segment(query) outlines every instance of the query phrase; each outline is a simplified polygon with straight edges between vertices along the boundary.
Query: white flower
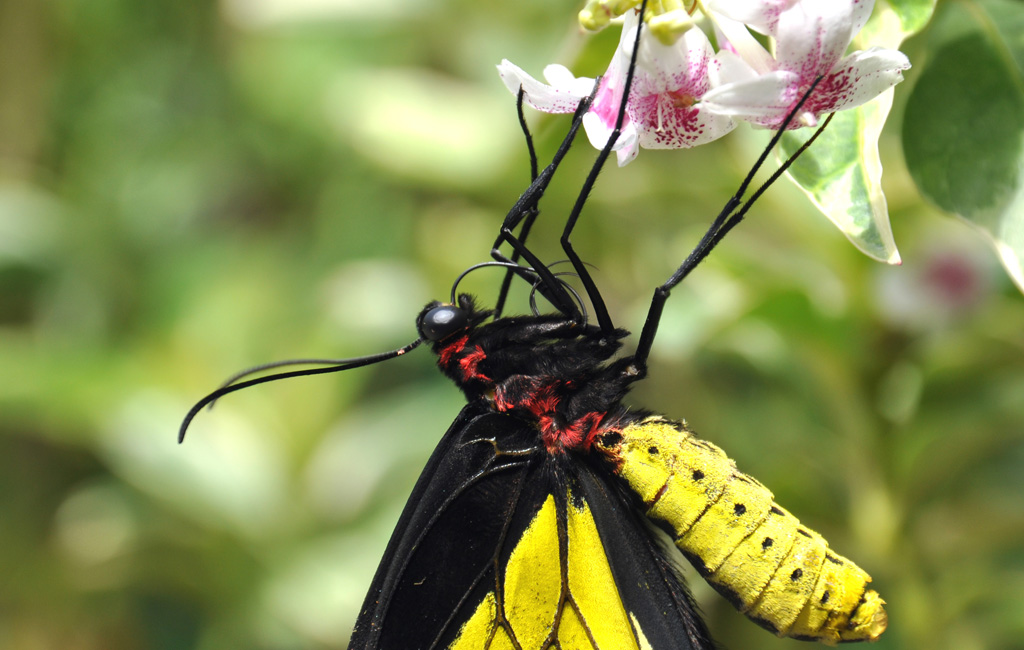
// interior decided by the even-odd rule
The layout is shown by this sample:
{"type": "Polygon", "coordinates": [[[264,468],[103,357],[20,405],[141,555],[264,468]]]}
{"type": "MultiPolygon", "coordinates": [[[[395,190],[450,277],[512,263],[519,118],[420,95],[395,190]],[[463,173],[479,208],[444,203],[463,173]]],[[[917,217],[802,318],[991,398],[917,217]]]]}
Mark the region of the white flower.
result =
{"type": "Polygon", "coordinates": [[[759,74],[718,87],[704,98],[711,110],[770,128],[779,128],[789,112],[819,76],[823,78],[790,128],[816,124],[819,115],[860,106],[902,80],[902,71],[910,67],[907,57],[899,51],[876,48],[843,56],[852,39],[865,23],[873,7],[873,0],[779,0],[760,2],[749,0],[713,0],[709,5],[709,13],[732,49],[759,74]],[[776,54],[772,59],[736,18],[774,38],[776,54]]]}
{"type": "Polygon", "coordinates": [[[577,78],[564,66],[556,64],[549,65],[543,70],[547,85],[535,79],[516,65],[507,60],[503,60],[497,67],[500,77],[510,91],[517,96],[521,87],[524,93],[524,102],[536,110],[549,113],[573,113],[583,99],[589,96],[594,88],[595,79],[584,77],[577,78]]]}
{"type": "MultiPolygon", "coordinates": [[[[688,148],[714,140],[728,133],[735,125],[729,116],[709,112],[700,100],[714,84],[721,82],[722,66],[703,32],[693,27],[672,45],[666,45],[653,38],[642,38],[621,132],[613,148],[621,167],[635,158],[639,148],[688,148]]],[[[634,11],[625,14],[620,42],[607,71],[602,78],[592,106],[583,119],[584,128],[593,146],[603,148],[612,134],[620,107],[639,19],[634,11]]],[[[503,61],[498,70],[510,91],[517,93],[522,85],[527,103],[538,110],[555,113],[573,112],[581,99],[589,95],[593,79],[573,77],[563,66],[547,66],[545,76],[550,85],[542,84],[508,61],[503,61]]]]}
{"type": "MultiPolygon", "coordinates": [[[[636,157],[639,148],[688,148],[717,139],[734,128],[734,117],[765,127],[777,129],[820,76],[821,80],[788,128],[815,125],[820,115],[859,106],[902,80],[902,71],[910,67],[908,59],[899,51],[876,48],[843,56],[850,43],[872,12],[874,0],[696,0],[696,6],[713,22],[721,49],[716,55],[704,33],[695,26],[684,32],[686,20],[675,20],[681,10],[665,13],[682,34],[669,45],[658,38],[641,37],[633,81],[620,134],[613,147],[621,167],[636,157]],[[747,27],[770,37],[774,43],[774,56],[756,40],[747,27]]],[[[595,0],[595,7],[610,15],[621,9],[624,13],[621,39],[583,123],[588,139],[599,149],[606,145],[615,127],[639,22],[638,10],[625,8],[636,0],[595,0]]],[[[593,78],[576,78],[563,66],[548,66],[545,70],[546,85],[506,60],[498,66],[503,81],[514,94],[522,87],[527,105],[548,113],[571,113],[593,90],[593,78]]]]}

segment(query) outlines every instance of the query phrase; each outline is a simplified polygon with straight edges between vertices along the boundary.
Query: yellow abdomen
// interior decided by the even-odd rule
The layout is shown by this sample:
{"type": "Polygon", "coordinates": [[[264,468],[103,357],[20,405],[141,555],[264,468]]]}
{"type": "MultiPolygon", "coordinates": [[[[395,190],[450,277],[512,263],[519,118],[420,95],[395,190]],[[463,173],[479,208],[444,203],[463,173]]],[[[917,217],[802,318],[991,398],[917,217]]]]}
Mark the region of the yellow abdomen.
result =
{"type": "Polygon", "coordinates": [[[618,436],[608,436],[596,446],[619,462],[617,472],[646,505],[646,515],[671,530],[676,544],[711,585],[750,618],[781,636],[820,641],[830,645],[847,641],[875,640],[886,629],[887,619],[882,598],[866,585],[872,578],[851,561],[831,551],[824,537],[800,524],[798,519],[775,503],[772,493],[756,480],[740,472],[719,447],[695,437],[682,426],[655,416],[624,428],[618,436]]]}

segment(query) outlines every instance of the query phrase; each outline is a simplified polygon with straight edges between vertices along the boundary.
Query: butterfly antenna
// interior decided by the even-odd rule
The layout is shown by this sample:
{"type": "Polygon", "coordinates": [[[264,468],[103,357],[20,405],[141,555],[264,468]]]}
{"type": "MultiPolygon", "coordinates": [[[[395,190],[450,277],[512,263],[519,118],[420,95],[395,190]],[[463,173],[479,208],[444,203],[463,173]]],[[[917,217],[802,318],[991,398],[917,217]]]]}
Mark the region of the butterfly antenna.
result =
{"type": "Polygon", "coordinates": [[[766,160],[770,152],[778,143],[784,133],[823,78],[819,76],[790,111],[783,122],[742,182],[738,190],[715,219],[698,244],[666,282],[656,288],[637,346],[630,372],[642,377],[646,372],[646,364],[664,307],[672,288],[676,286],[701,262],[729,231],[741,222],[751,207],[763,194],[796,160],[817,138],[833,118],[831,114],[804,144],[792,155],[744,202],[743,197],[754,177],[766,160]]]}
{"type": "Polygon", "coordinates": [[[450,304],[457,304],[457,290],[460,283],[468,274],[481,268],[494,267],[506,268],[511,273],[520,275],[531,282],[536,283],[538,279],[534,269],[509,261],[489,261],[476,264],[468,268],[461,273],[457,277],[452,286],[450,304]]]}
{"type": "MultiPolygon", "coordinates": [[[[575,272],[561,272],[553,274],[555,277],[572,296],[581,312],[583,325],[588,322],[588,314],[585,303],[579,293],[572,286],[562,279],[563,276],[574,277],[579,277],[575,272]]],[[[536,296],[538,288],[536,283],[529,294],[529,302],[532,313],[536,316],[540,315],[536,300],[536,296]]],[[[540,281],[538,278],[538,285],[540,281]]]]}
{"type": "Polygon", "coordinates": [[[179,429],[178,442],[183,442],[188,428],[196,416],[204,407],[211,405],[225,395],[256,385],[288,378],[338,372],[374,364],[401,356],[416,348],[424,341],[421,337],[409,344],[394,350],[358,358],[331,360],[323,360],[305,359],[274,362],[255,367],[234,375],[223,385],[196,402],[186,415],[179,429]],[[278,373],[238,382],[240,378],[268,369],[292,365],[307,365],[309,364],[329,364],[325,367],[304,369],[278,373]]]}

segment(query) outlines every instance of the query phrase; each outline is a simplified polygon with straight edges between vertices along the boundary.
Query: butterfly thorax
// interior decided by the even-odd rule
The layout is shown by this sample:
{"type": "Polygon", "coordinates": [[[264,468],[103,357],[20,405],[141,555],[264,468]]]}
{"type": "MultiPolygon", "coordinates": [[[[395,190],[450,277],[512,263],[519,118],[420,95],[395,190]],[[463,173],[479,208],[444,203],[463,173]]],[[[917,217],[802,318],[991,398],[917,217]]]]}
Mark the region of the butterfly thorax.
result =
{"type": "Polygon", "coordinates": [[[469,300],[460,298],[460,308],[470,310],[466,326],[432,344],[441,370],[460,387],[470,402],[483,401],[493,410],[524,419],[540,432],[542,441],[549,452],[586,451],[597,437],[617,428],[625,411],[620,403],[636,376],[627,372],[630,359],[609,360],[621,348],[621,339],[629,334],[624,330],[616,330],[608,336],[597,327],[578,323],[559,315],[522,316],[502,318],[484,324],[469,300]]]}

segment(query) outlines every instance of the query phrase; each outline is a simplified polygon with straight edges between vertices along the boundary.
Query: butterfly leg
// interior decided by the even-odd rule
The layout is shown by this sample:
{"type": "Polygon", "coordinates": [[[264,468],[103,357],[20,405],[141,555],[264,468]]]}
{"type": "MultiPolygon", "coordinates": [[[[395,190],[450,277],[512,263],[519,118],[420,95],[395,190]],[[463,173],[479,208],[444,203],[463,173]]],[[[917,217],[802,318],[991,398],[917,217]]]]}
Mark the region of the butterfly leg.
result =
{"type": "Polygon", "coordinates": [[[517,104],[521,124],[530,153],[532,183],[523,193],[506,215],[491,251],[492,258],[501,262],[516,262],[521,256],[535,272],[521,271],[510,268],[502,285],[496,304],[496,314],[501,314],[511,282],[511,274],[515,273],[537,285],[539,290],[561,313],[578,321],[583,321],[582,315],[572,298],[560,282],[556,281],[552,272],[525,245],[526,238],[539,213],[539,204],[558,167],[571,147],[582,124],[582,117],[590,108],[594,95],[582,100],[577,108],[569,131],[563,140],[550,163],[541,172],[537,174],[537,161],[533,143],[522,112],[523,92],[521,88],[517,104]],[[508,243],[513,249],[511,257],[506,257],[500,250],[500,245],[508,243]],[[513,232],[521,223],[522,227],[518,236],[513,232]]]}
{"type": "MultiPolygon", "coordinates": [[[[602,331],[610,336],[615,329],[602,296],[586,266],[572,246],[570,238],[588,197],[594,186],[598,176],[614,147],[621,133],[625,120],[629,98],[635,72],[641,34],[644,24],[642,19],[639,22],[620,103],[617,112],[615,125],[605,145],[600,152],[583,185],[566,223],[560,240],[563,249],[582,283],[594,309],[595,314],[602,331]]],[[[642,18],[648,0],[644,0],[638,8],[642,18]]]]}
{"type": "Polygon", "coordinates": [[[757,173],[786,130],[823,77],[819,77],[803,95],[787,116],[747,175],[741,183],[738,190],[729,200],[693,250],[667,281],[655,289],[651,303],[630,369],[640,377],[646,375],[647,361],[664,307],[672,289],[676,286],[700,263],[731,229],[740,223],[757,200],[796,160],[818,137],[832,119],[831,113],[807,141],[792,155],[745,201],[743,197],[757,173]]]}

